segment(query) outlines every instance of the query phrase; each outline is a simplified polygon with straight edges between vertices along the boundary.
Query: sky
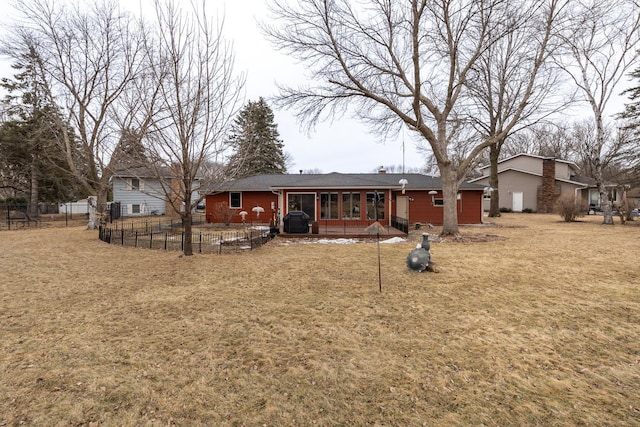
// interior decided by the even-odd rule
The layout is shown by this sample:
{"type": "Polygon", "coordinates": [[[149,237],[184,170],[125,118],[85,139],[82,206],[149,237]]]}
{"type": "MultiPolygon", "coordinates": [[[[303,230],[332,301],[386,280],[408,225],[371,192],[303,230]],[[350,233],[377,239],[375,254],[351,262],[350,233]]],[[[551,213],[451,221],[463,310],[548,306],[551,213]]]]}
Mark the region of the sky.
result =
{"type": "MultiPolygon", "coordinates": [[[[401,168],[403,161],[406,169],[423,167],[425,163],[424,154],[419,153],[407,134],[386,140],[381,136],[370,133],[364,125],[348,116],[329,122],[321,123],[310,133],[300,127],[291,111],[278,109],[271,104],[280,135],[285,147],[285,151],[291,155],[293,163],[288,172],[297,174],[299,170],[317,169],[324,173],[336,172],[349,173],[364,173],[376,171],[380,166],[401,168]]],[[[266,0],[213,0],[225,14],[224,26],[226,37],[233,40],[236,59],[236,70],[246,72],[246,99],[254,101],[263,96],[269,103],[269,97],[277,93],[277,83],[291,85],[304,84],[306,78],[304,69],[292,59],[275,50],[259,29],[257,23],[268,19],[266,0]]]]}
{"type": "MultiPolygon", "coordinates": [[[[269,19],[266,0],[205,0],[212,15],[217,12],[224,16],[224,35],[234,43],[235,59],[235,70],[246,74],[245,103],[263,97],[271,104],[280,136],[284,143],[284,149],[291,158],[289,173],[316,170],[323,172],[362,173],[373,172],[380,167],[394,167],[401,170],[403,164],[406,170],[422,168],[425,164],[425,155],[417,149],[416,142],[407,131],[388,139],[370,132],[362,123],[348,116],[338,118],[331,122],[320,123],[310,132],[302,128],[290,110],[276,108],[269,100],[277,91],[277,83],[295,86],[306,82],[306,70],[292,59],[275,50],[258,27],[258,23],[269,19]]],[[[0,64],[0,77],[10,76],[12,72],[6,59],[1,59],[0,64]]],[[[11,15],[5,13],[0,21],[6,23],[11,15]]],[[[186,4],[188,0],[175,0],[186,4]]],[[[615,110],[621,111],[619,104],[615,110]]]]}

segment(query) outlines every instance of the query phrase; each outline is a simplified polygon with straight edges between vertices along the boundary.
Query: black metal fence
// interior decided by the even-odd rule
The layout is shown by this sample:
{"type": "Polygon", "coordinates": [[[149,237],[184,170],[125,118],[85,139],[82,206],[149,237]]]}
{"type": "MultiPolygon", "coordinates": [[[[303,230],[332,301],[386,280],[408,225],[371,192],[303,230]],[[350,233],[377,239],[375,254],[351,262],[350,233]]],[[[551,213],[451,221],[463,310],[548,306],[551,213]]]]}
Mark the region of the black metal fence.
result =
{"type": "Polygon", "coordinates": [[[392,216],[391,219],[391,226],[405,233],[408,233],[409,229],[409,224],[407,219],[400,217],[396,216],[392,216]]]}
{"type": "Polygon", "coordinates": [[[87,214],[67,212],[61,213],[59,208],[60,204],[56,203],[38,203],[36,216],[30,213],[32,211],[27,203],[21,203],[11,202],[9,203],[0,203],[0,230],[19,230],[42,226],[49,227],[54,227],[77,226],[87,222],[87,214]]]}
{"type": "MultiPolygon", "coordinates": [[[[118,245],[152,249],[184,251],[185,237],[181,221],[156,219],[143,219],[138,221],[117,222],[99,227],[99,239],[105,242],[118,245]]],[[[273,237],[268,228],[264,227],[256,228],[203,231],[198,231],[191,233],[193,253],[220,253],[239,252],[254,249],[260,247],[273,237]]],[[[195,220],[193,225],[197,227],[202,222],[195,220]]]]}
{"type": "Polygon", "coordinates": [[[37,220],[31,217],[28,212],[28,205],[19,203],[8,203],[6,204],[0,205],[1,215],[1,228],[10,230],[13,229],[30,227],[37,225],[37,220]]]}

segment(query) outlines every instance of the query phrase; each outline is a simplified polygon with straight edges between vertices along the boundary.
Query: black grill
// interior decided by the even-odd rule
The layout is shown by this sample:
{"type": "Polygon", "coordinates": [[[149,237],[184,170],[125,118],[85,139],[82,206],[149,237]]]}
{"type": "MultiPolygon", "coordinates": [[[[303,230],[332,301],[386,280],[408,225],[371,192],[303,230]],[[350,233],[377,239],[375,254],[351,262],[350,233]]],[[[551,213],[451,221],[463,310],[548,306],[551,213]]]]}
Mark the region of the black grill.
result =
{"type": "Polygon", "coordinates": [[[309,233],[309,223],[310,217],[305,212],[301,211],[291,211],[284,216],[283,220],[285,233],[309,233]]]}

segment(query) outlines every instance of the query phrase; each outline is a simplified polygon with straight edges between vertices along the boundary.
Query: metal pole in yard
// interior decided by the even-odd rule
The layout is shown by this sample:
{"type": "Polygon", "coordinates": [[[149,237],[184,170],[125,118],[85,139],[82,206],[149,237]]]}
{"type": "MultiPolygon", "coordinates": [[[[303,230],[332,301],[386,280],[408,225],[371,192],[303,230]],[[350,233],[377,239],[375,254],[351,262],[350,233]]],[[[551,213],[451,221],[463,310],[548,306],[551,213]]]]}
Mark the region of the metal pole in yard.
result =
{"type": "Polygon", "coordinates": [[[163,233],[165,234],[164,239],[164,249],[166,252],[167,248],[167,244],[168,234],[167,232],[163,233]]]}
{"type": "Polygon", "coordinates": [[[150,235],[150,243],[149,248],[151,249],[154,247],[152,246],[153,240],[153,233],[151,230],[150,235]]]}
{"type": "Polygon", "coordinates": [[[185,237],[184,230],[181,234],[181,249],[183,252],[184,248],[184,235],[185,237]]]}
{"type": "Polygon", "coordinates": [[[121,229],[121,245],[124,246],[124,229],[125,228],[121,229]]]}
{"type": "Polygon", "coordinates": [[[199,252],[202,253],[202,232],[200,232],[199,235],[199,252]]]}
{"type": "Polygon", "coordinates": [[[134,246],[135,247],[137,248],[138,238],[138,231],[135,231],[135,235],[134,246]]]}

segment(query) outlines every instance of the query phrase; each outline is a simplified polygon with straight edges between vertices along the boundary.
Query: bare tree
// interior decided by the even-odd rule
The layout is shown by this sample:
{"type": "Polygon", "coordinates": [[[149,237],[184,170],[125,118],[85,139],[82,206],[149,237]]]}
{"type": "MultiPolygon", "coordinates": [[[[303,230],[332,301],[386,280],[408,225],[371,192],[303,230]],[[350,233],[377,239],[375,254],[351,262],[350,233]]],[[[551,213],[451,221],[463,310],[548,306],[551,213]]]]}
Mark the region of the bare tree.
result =
{"type": "Polygon", "coordinates": [[[579,149],[578,142],[575,137],[574,125],[567,122],[561,122],[546,121],[533,124],[510,136],[500,151],[500,159],[507,158],[522,153],[546,157],[552,157],[577,162],[579,149]]]}
{"type": "MultiPolygon", "coordinates": [[[[120,140],[121,130],[114,118],[123,107],[120,96],[129,89],[139,74],[142,57],[142,41],[138,23],[128,14],[123,12],[116,1],[106,0],[83,7],[79,4],[69,6],[49,0],[35,0],[27,2],[17,2],[17,7],[23,16],[23,26],[15,31],[17,46],[28,44],[36,50],[41,61],[40,68],[44,81],[48,82],[48,95],[63,114],[57,121],[59,143],[65,155],[69,170],[86,191],[97,196],[97,211],[100,215],[106,212],[107,193],[112,169],[113,154],[120,140]]],[[[88,228],[96,228],[96,212],[92,209],[88,228]]]]}
{"type": "Polygon", "coordinates": [[[639,54],[638,47],[640,32],[640,5],[634,0],[617,0],[601,1],[589,0],[572,3],[572,24],[563,37],[567,50],[565,54],[557,57],[557,61],[572,79],[579,90],[584,101],[588,103],[592,111],[595,130],[595,137],[588,148],[588,157],[593,159],[593,174],[598,186],[605,224],[613,224],[612,207],[604,181],[604,155],[607,151],[606,127],[604,117],[605,109],[618,87],[618,83],[633,65],[639,54]]]}
{"type": "Polygon", "coordinates": [[[311,126],[321,120],[349,112],[381,133],[395,132],[405,124],[427,142],[437,163],[443,187],[444,205],[444,219],[443,234],[458,234],[456,197],[459,186],[481,151],[509,133],[520,118],[534,89],[537,75],[544,62],[555,22],[557,2],[540,0],[526,3],[547,4],[548,8],[532,8],[533,16],[525,14],[520,2],[511,4],[501,0],[468,1],[464,0],[370,0],[354,3],[347,0],[310,0],[293,5],[275,0],[271,7],[281,25],[265,28],[276,46],[288,52],[307,65],[311,72],[312,83],[308,87],[284,88],[276,103],[294,109],[299,120],[311,126]],[[466,156],[457,163],[452,159],[450,148],[460,128],[469,125],[469,108],[466,83],[472,76],[472,71],[491,46],[511,32],[518,31],[526,20],[534,20],[539,24],[537,36],[531,40],[538,48],[528,59],[533,64],[530,74],[526,76],[521,101],[499,134],[476,140],[466,156]]]}
{"type": "Polygon", "coordinates": [[[147,71],[138,102],[144,106],[138,117],[138,125],[151,161],[149,167],[162,185],[162,191],[177,214],[181,217],[185,234],[184,255],[192,255],[192,212],[203,196],[198,193],[198,189],[205,187],[220,177],[215,175],[223,169],[208,167],[222,163],[222,158],[229,147],[225,142],[225,134],[231,121],[241,105],[241,90],[244,79],[233,74],[234,57],[231,44],[223,39],[222,24],[209,21],[204,0],[199,7],[194,3],[184,9],[173,1],[155,0],[154,24],[146,40],[147,71]]]}
{"type": "MultiPolygon", "coordinates": [[[[542,55],[550,56],[558,46],[547,41],[550,36],[549,31],[559,31],[550,24],[562,20],[566,3],[559,1],[547,2],[522,2],[521,7],[525,8],[525,16],[534,17],[518,23],[518,30],[510,32],[488,48],[486,54],[481,57],[474,66],[468,82],[470,96],[475,112],[471,120],[483,140],[492,139],[496,142],[489,146],[489,161],[490,165],[489,184],[494,190],[498,190],[499,185],[498,172],[498,160],[503,146],[509,136],[548,117],[567,104],[567,97],[562,95],[560,76],[559,70],[542,55]],[[541,35],[538,28],[542,24],[546,24],[547,32],[541,35]],[[518,119],[510,132],[505,132],[505,127],[513,124],[514,118],[518,119]],[[534,87],[530,86],[531,76],[536,76],[534,87]],[[545,17],[547,22],[540,22],[536,17],[545,17]],[[541,58],[532,61],[531,58],[541,58]]],[[[492,190],[490,204],[489,217],[500,217],[499,191],[492,190]]],[[[554,39],[553,43],[557,43],[559,39],[554,39]]]]}

